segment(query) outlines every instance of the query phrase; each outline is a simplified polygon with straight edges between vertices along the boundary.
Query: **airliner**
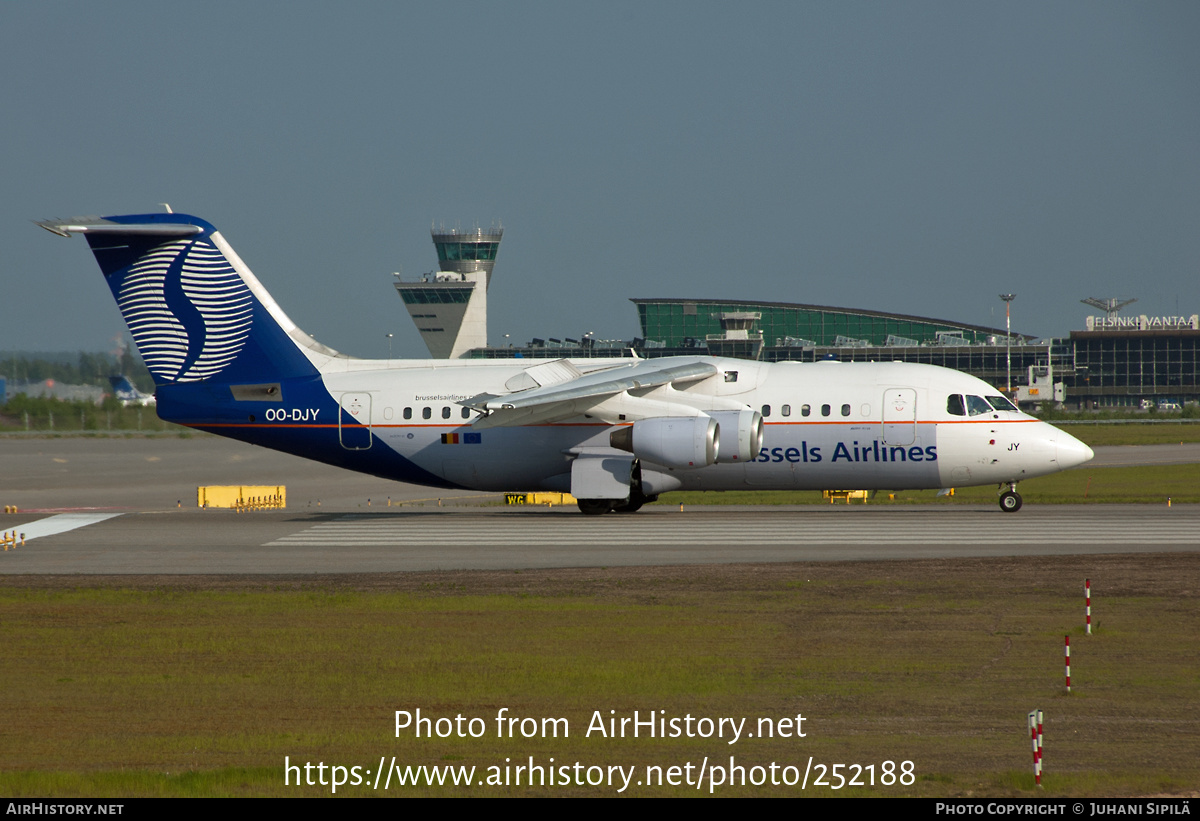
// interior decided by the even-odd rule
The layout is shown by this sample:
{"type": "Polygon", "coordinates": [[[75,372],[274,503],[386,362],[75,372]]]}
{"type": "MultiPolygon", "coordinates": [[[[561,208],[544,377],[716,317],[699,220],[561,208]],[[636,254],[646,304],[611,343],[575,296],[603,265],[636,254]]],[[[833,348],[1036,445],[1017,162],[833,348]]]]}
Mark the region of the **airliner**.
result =
{"type": "Polygon", "coordinates": [[[436,487],[492,491],[562,491],[574,495],[583,514],[632,513],[661,494],[675,490],[796,489],[935,489],[996,484],[1001,511],[1019,511],[1018,481],[1075,467],[1094,457],[1087,444],[1021,411],[988,383],[954,370],[912,363],[773,363],[706,356],[556,360],[368,360],[349,357],[317,342],[295,326],[218,230],[202,219],[175,212],[41,221],[36,223],[59,236],[85,236],[156,385],[157,413],[164,420],[385,478],[436,487]]]}
{"type": "Polygon", "coordinates": [[[156,401],[154,394],[144,394],[134,386],[125,375],[111,375],[109,379],[115,397],[124,407],[145,406],[154,405],[156,401]]]}

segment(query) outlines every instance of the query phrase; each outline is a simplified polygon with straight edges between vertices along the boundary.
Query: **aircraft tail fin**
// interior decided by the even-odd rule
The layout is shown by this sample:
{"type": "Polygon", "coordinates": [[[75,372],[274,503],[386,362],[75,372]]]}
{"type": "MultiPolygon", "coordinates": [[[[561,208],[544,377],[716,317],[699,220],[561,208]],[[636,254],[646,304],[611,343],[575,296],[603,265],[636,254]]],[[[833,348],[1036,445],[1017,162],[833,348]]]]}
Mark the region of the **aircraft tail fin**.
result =
{"type": "Polygon", "coordinates": [[[137,398],[138,392],[125,375],[111,375],[109,380],[116,397],[121,400],[137,398]]]}
{"type": "Polygon", "coordinates": [[[132,385],[134,384],[123,373],[108,377],[108,384],[113,385],[113,395],[123,402],[140,399],[140,391],[132,385]]]}
{"type": "Polygon", "coordinates": [[[36,224],[60,236],[83,233],[96,258],[143,358],[157,385],[208,381],[255,382],[316,375],[324,364],[343,355],[308,338],[286,315],[220,233],[208,222],[185,214],[166,213],[40,221],[36,224]]]}
{"type": "Polygon", "coordinates": [[[109,380],[113,390],[113,396],[126,407],[134,405],[143,406],[155,405],[157,401],[155,394],[144,394],[134,386],[125,375],[111,375],[109,380]]]}

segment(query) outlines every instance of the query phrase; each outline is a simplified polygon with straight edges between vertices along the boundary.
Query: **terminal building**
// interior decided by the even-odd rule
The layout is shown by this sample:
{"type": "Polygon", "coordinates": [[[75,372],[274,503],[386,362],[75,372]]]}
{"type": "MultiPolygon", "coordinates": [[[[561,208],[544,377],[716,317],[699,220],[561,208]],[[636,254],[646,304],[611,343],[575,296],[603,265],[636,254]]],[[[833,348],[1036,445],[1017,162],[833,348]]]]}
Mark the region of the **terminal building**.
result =
{"type": "Polygon", "coordinates": [[[772,361],[815,361],[832,358],[842,361],[903,361],[939,365],[969,373],[1001,389],[1011,386],[1017,399],[1024,403],[1056,402],[1077,409],[1175,407],[1200,401],[1200,316],[1171,317],[1087,318],[1085,330],[1070,331],[1069,336],[1039,340],[1022,333],[926,317],[814,305],[765,302],[672,299],[634,299],[642,335],[631,340],[598,340],[582,335],[577,339],[535,339],[523,347],[474,349],[469,357],[530,357],[534,358],[631,356],[631,349],[640,357],[706,354],[772,361]]]}
{"type": "Polygon", "coordinates": [[[1200,315],[1168,317],[1088,317],[1086,330],[1072,331],[1067,341],[1072,357],[1070,374],[1065,374],[1068,403],[1084,407],[1113,406],[1147,406],[1170,407],[1200,400],[1200,315]]]}
{"type": "Polygon", "coordinates": [[[1107,309],[1105,317],[1087,317],[1086,327],[1064,337],[1038,340],[1030,335],[956,321],[886,312],[793,303],[692,299],[634,299],[641,335],[632,339],[597,339],[591,333],[574,338],[536,338],[523,346],[488,347],[486,339],[486,294],[503,230],[433,231],[440,269],[415,283],[397,282],[396,287],[434,358],[534,358],[710,355],[771,361],[815,361],[832,358],[844,361],[903,361],[938,365],[969,373],[1001,389],[1011,387],[1017,400],[1028,403],[1058,402],[1072,408],[1134,407],[1177,407],[1200,400],[1200,316],[1120,317],[1119,308],[1134,300],[1083,301],[1107,309]]]}
{"type": "Polygon", "coordinates": [[[1070,367],[1068,352],[1055,342],[1036,342],[1032,336],[979,325],[911,315],[806,304],[700,300],[634,299],[645,340],[637,340],[655,350],[676,354],[712,350],[714,340],[720,348],[720,318],[731,313],[754,311],[761,314],[761,350],[756,358],[768,361],[815,361],[832,358],[842,361],[902,361],[938,365],[970,373],[1000,388],[1007,387],[1010,369],[1014,386],[1027,382],[1031,366],[1045,372],[1043,380],[1070,367]]]}

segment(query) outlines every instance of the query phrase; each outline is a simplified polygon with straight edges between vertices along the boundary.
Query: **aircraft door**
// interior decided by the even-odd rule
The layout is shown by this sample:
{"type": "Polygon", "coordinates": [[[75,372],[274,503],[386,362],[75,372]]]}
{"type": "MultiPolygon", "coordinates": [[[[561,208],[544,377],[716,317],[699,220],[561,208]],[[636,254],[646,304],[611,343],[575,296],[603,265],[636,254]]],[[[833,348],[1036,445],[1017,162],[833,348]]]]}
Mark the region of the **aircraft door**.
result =
{"type": "Polygon", "coordinates": [[[916,393],[914,389],[895,388],[885,390],[883,400],[883,443],[889,445],[910,445],[915,441],[916,427],[916,393]]]}
{"type": "Polygon", "coordinates": [[[345,393],[340,397],[339,432],[339,439],[342,446],[350,450],[362,450],[369,449],[372,441],[371,430],[371,395],[367,393],[345,393]]]}

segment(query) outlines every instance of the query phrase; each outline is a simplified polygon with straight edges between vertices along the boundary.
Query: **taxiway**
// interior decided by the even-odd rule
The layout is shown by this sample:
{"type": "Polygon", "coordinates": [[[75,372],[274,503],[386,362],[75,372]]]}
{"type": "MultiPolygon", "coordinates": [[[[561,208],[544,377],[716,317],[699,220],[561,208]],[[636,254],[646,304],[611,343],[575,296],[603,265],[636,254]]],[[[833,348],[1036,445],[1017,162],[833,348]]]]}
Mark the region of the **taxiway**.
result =
{"type": "MultiPolygon", "coordinates": [[[[639,514],[581,517],[574,508],[505,508],[497,495],[434,490],[371,478],[225,439],[197,436],[120,439],[6,437],[0,442],[4,471],[1,500],[22,510],[0,518],[4,531],[27,532],[27,544],[0,554],[0,574],[312,574],[438,570],[669,565],[1197,551],[1200,506],[1030,506],[1014,517],[992,507],[912,506],[689,507],[647,506],[639,514]],[[196,509],[196,486],[206,484],[287,484],[288,509],[248,513],[196,509]]],[[[1143,462],[1200,461],[1200,446],[1098,449],[1097,464],[1124,464],[1140,452],[1143,462]]]]}

